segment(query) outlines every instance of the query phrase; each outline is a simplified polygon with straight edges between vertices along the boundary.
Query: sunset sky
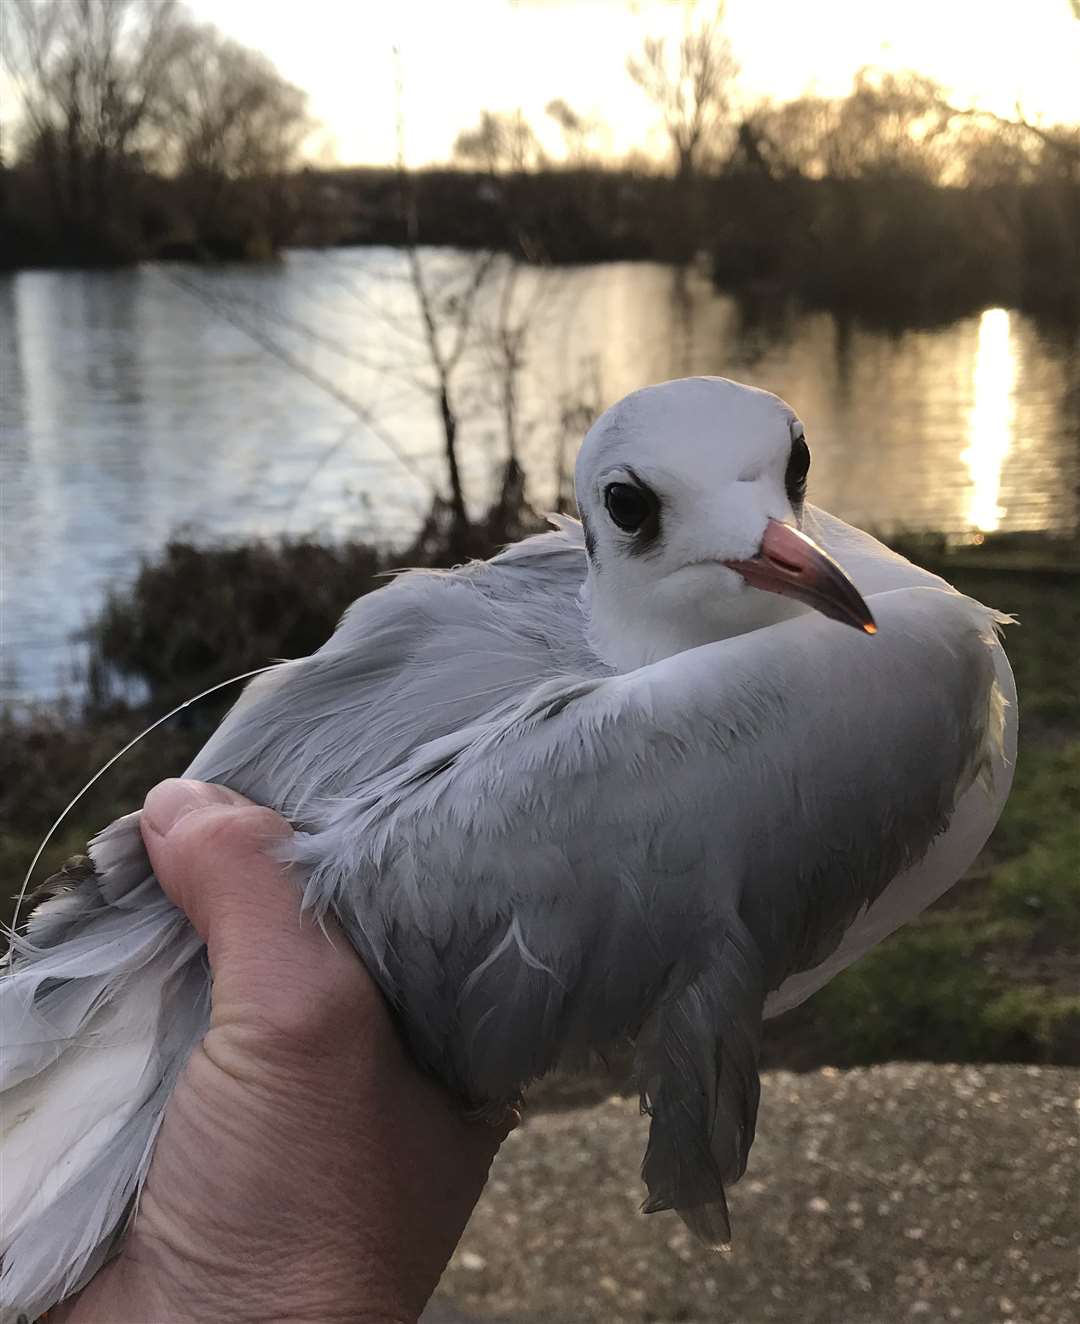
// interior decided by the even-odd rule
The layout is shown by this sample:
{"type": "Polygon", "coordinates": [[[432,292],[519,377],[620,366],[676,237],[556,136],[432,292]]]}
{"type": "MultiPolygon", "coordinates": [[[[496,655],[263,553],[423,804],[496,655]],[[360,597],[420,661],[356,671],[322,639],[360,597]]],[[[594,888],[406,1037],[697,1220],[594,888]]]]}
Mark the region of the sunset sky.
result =
{"type": "MultiPolygon", "coordinates": [[[[411,165],[448,159],[457,130],[474,122],[483,108],[505,110],[520,107],[537,127],[545,126],[544,105],[560,96],[581,113],[597,115],[611,127],[606,149],[619,155],[634,147],[660,151],[654,114],[626,74],[625,61],[648,33],[678,36],[683,20],[680,4],[651,0],[350,0],[189,0],[196,15],[269,56],[285,76],[309,92],[311,110],[325,128],[310,150],[345,163],[386,163],[395,157],[395,78],[398,67],[404,88],[406,152],[411,165]]],[[[726,29],[741,65],[740,94],[747,100],[792,98],[807,90],[836,95],[849,89],[854,72],[863,65],[918,69],[944,84],[958,105],[977,103],[1009,116],[1019,100],[1027,116],[1056,122],[1080,122],[1080,25],[1070,0],[816,0],[728,0],[726,29]]],[[[557,151],[558,135],[545,127],[546,146],[557,151]]]]}

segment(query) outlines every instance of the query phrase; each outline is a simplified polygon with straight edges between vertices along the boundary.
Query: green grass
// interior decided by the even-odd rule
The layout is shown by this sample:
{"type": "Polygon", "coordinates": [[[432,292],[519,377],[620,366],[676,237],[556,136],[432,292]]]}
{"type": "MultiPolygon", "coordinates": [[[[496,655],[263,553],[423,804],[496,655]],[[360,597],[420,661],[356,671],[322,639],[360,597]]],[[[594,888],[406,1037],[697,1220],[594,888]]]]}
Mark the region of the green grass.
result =
{"type": "Polygon", "coordinates": [[[995,855],[1000,859],[1009,859],[1058,834],[1080,817],[1080,736],[1064,721],[1053,736],[1028,735],[1024,692],[1020,691],[1021,740],[1012,792],[993,839],[995,855]]]}
{"type": "Polygon", "coordinates": [[[1022,921],[1034,932],[1041,928],[1049,928],[1059,942],[1080,945],[1080,820],[1048,829],[1045,839],[1039,840],[1020,856],[1004,863],[991,875],[987,896],[987,908],[990,914],[1022,921]]]}
{"type": "Polygon", "coordinates": [[[996,1049],[996,1056],[1011,1056],[1011,1050],[1025,1053],[1035,1044],[1041,1049],[1039,1056],[1046,1060],[1067,1060],[1075,1063],[1080,1042],[1080,994],[1062,994],[1028,984],[1024,984],[999,993],[983,1008],[980,1021],[989,1041],[991,1052],[996,1049]]]}

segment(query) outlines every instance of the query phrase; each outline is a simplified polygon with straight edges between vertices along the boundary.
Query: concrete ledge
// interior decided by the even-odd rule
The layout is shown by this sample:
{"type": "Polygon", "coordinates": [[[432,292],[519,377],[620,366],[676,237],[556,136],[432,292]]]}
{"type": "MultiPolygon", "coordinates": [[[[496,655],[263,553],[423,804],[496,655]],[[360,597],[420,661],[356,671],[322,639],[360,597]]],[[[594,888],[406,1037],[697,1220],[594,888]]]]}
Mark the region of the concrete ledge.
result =
{"type": "Polygon", "coordinates": [[[639,1171],[646,1126],[634,1101],[614,1097],[595,1107],[532,1115],[504,1145],[486,1191],[424,1324],[460,1324],[466,1319],[562,1324],[694,1324],[897,1324],[908,1319],[933,1324],[1069,1324],[1080,1318],[1077,1247],[1080,1218],[1080,1071],[1068,1068],[893,1064],[861,1070],[766,1074],[758,1135],[746,1177],[731,1193],[735,1246],[726,1254],[697,1246],[674,1215],[641,1216],[639,1171]]]}

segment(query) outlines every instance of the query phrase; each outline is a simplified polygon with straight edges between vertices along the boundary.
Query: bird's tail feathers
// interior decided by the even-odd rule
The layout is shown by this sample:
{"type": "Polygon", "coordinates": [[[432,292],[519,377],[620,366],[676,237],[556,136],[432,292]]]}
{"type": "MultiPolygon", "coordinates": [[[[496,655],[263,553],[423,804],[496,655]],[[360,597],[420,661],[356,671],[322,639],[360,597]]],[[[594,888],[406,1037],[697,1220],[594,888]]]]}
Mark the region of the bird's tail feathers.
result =
{"type": "Polygon", "coordinates": [[[204,1032],[208,1018],[209,982],[201,940],[157,886],[141,843],[136,814],[111,825],[91,846],[92,865],[70,887],[61,875],[58,893],[35,910],[24,936],[14,937],[7,970],[0,984],[0,1324],[34,1318],[84,1285],[108,1255],[126,1222],[143,1179],[166,1102],[178,1074],[204,1032]]]}
{"type": "Polygon", "coordinates": [[[754,940],[739,920],[733,916],[723,937],[716,941],[688,980],[685,971],[673,974],[670,994],[662,999],[638,1042],[637,1067],[643,1110],[653,1117],[642,1173],[649,1192],[645,1213],[673,1208],[696,1236],[711,1246],[727,1245],[732,1235],[724,1187],[741,1178],[754,1136],[760,1089],[758,1071],[761,1026],[765,992],[763,966],[754,940]]]}

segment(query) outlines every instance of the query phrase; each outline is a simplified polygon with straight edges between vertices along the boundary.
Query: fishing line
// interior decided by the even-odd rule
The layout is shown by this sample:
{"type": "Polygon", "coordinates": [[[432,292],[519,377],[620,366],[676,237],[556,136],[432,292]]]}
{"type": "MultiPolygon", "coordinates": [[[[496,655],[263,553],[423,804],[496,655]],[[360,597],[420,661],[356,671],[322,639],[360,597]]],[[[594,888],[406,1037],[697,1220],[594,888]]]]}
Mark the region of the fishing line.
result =
{"type": "Polygon", "coordinates": [[[79,801],[109,769],[147,735],[192,704],[224,688],[281,666],[282,662],[276,662],[252,670],[218,683],[187,699],[147,727],[110,758],[85,784],[62,811],[48,831],[37,850],[24,877],[21,888],[17,897],[12,920],[8,931],[13,937],[16,933],[22,905],[27,894],[32,876],[43,853],[60,825],[79,801]]]}

